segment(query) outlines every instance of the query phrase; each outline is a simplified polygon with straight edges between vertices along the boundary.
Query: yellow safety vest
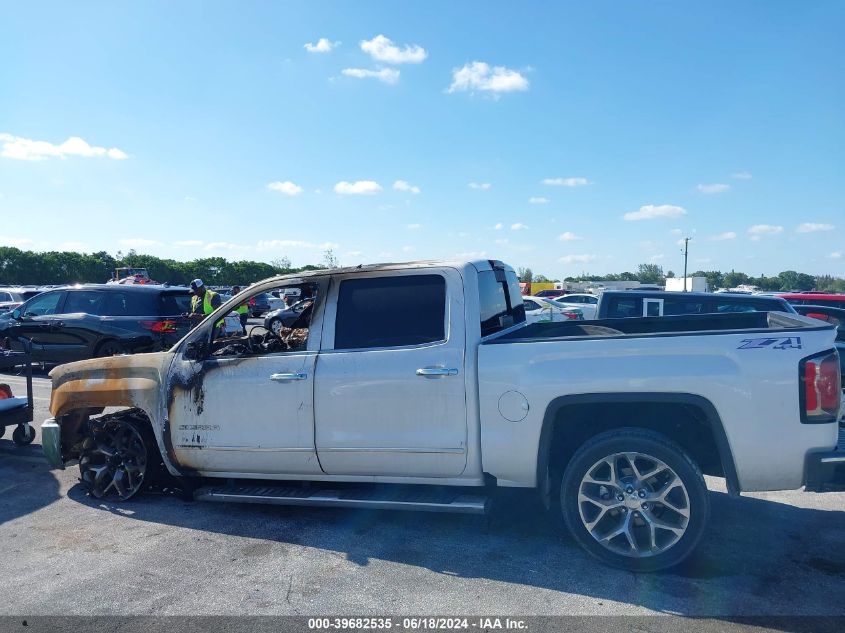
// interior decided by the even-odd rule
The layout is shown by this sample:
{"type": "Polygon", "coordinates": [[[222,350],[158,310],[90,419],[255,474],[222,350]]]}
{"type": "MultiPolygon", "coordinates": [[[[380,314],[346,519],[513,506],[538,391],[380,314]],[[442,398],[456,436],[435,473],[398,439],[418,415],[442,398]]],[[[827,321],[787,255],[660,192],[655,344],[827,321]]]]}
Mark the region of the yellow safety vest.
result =
{"type": "MultiPolygon", "coordinates": [[[[218,294],[206,289],[203,299],[203,312],[206,316],[214,311],[214,309],[211,304],[211,299],[218,294]]],[[[192,312],[196,312],[197,303],[199,298],[195,295],[192,298],[192,312]]],[[[216,323],[216,326],[223,326],[224,320],[222,319],[216,323]]]]}
{"type": "Polygon", "coordinates": [[[249,309],[247,305],[243,303],[243,305],[238,306],[235,310],[236,313],[241,314],[247,314],[249,309]]]}

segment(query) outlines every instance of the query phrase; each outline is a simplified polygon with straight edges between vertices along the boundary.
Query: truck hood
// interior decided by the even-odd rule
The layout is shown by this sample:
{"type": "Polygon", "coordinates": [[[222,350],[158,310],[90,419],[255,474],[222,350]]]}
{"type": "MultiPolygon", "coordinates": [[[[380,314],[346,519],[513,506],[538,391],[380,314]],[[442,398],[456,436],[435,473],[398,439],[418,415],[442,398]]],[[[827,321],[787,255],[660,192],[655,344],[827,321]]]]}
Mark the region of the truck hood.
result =
{"type": "Polygon", "coordinates": [[[169,352],[161,352],[100,358],[65,364],[54,368],[49,374],[52,380],[50,411],[55,418],[75,409],[121,406],[140,408],[149,414],[158,411],[162,381],[173,359],[173,354],[169,352]]]}

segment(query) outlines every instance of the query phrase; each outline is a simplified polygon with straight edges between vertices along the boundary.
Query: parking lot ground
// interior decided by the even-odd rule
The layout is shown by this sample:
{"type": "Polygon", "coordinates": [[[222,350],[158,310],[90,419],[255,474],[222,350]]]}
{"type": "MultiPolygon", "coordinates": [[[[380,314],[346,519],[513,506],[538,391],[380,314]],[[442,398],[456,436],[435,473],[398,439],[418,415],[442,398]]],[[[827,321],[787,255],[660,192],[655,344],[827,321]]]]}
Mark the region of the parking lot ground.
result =
{"type": "MultiPolygon", "coordinates": [[[[671,614],[706,616],[726,625],[737,616],[845,615],[845,493],[782,492],[728,497],[719,479],[710,479],[713,522],[704,544],[682,567],[656,574],[634,574],[611,569],[596,562],[550,523],[531,492],[509,490],[497,496],[490,520],[468,516],[184,502],[173,496],[147,494],[122,504],[106,503],[86,496],[77,481],[77,469],[50,470],[40,454],[39,437],[33,447],[14,447],[7,432],[0,445],[0,578],[15,581],[0,583],[0,614],[63,615],[488,614],[541,615],[628,615],[671,614]]],[[[35,378],[36,424],[48,416],[49,380],[35,378]]]]}

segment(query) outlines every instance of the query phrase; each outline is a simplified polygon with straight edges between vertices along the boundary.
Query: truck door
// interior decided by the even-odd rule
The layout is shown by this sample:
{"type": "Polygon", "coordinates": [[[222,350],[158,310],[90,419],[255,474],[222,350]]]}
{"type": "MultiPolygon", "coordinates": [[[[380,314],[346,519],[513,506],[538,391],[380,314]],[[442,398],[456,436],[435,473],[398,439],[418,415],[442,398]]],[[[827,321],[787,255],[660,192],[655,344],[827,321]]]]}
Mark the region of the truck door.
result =
{"type": "Polygon", "coordinates": [[[240,334],[240,330],[226,333],[215,327],[210,354],[194,359],[188,349],[190,342],[208,340],[213,324],[229,315],[250,296],[244,294],[223,313],[216,313],[197,328],[196,332],[181,349],[171,368],[168,382],[172,396],[168,402],[171,442],[179,464],[202,473],[225,474],[242,477],[251,473],[263,475],[321,475],[314,446],[313,389],[315,364],[320,338],[319,306],[323,298],[314,283],[315,308],[294,325],[296,329],[278,333],[287,341],[282,345],[274,344],[275,335],[262,336],[264,329],[249,323],[250,340],[240,334]]]}
{"type": "Polygon", "coordinates": [[[324,473],[350,475],[441,477],[457,476],[465,470],[467,454],[467,415],[464,376],[465,324],[462,277],[455,269],[419,270],[361,273],[332,279],[323,330],[323,342],[317,364],[314,399],[317,454],[324,473]]]}

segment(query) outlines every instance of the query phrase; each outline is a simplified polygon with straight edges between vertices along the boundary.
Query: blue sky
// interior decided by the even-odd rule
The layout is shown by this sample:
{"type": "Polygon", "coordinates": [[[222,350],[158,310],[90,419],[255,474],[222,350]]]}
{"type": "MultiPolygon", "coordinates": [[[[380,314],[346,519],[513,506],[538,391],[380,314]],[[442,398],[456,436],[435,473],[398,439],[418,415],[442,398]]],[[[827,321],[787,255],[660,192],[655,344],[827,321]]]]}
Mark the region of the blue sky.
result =
{"type": "Polygon", "coordinates": [[[678,239],[690,235],[690,267],[772,274],[788,269],[845,276],[845,2],[819,0],[811,2],[424,2],[147,2],[19,3],[5,6],[0,49],[0,244],[45,250],[129,250],[182,259],[214,255],[270,261],[286,255],[294,264],[317,263],[329,246],[343,264],[448,257],[501,259],[552,277],[633,270],[639,263],[654,262],[679,273],[684,265],[678,239]]]}

